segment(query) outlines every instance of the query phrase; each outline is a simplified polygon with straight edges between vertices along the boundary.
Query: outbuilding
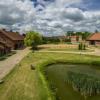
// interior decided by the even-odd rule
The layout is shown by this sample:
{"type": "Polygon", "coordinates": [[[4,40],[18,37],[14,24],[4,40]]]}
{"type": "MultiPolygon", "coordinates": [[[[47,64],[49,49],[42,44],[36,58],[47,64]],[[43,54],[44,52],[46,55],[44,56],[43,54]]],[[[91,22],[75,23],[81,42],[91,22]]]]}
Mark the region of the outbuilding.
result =
{"type": "Polygon", "coordinates": [[[12,51],[10,50],[20,49],[24,47],[24,37],[17,32],[7,31],[5,29],[1,29],[0,32],[0,56],[1,56],[10,52],[12,51]]]}
{"type": "Polygon", "coordinates": [[[89,45],[93,45],[100,46],[100,33],[94,33],[90,35],[87,39],[87,40],[89,44],[89,45]]]}

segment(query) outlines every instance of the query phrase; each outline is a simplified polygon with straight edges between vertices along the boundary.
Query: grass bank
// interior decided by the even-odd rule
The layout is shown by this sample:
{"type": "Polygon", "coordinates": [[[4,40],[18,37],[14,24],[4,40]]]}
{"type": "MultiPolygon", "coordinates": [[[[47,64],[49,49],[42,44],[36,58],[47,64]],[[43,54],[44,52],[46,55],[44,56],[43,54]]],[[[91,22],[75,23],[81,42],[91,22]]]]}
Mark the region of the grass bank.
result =
{"type": "Polygon", "coordinates": [[[48,88],[48,82],[47,82],[43,73],[44,73],[44,68],[48,66],[47,65],[54,63],[61,62],[66,63],[88,64],[97,64],[94,62],[97,62],[99,66],[100,57],[95,56],[81,55],[73,54],[55,53],[48,53],[32,52],[19,63],[21,64],[16,65],[16,66],[12,72],[4,79],[4,83],[2,84],[0,84],[0,99],[3,100],[51,100],[55,99],[53,93],[52,95],[52,91],[48,88]],[[30,65],[33,64],[35,66],[36,70],[31,70],[30,65]]]}

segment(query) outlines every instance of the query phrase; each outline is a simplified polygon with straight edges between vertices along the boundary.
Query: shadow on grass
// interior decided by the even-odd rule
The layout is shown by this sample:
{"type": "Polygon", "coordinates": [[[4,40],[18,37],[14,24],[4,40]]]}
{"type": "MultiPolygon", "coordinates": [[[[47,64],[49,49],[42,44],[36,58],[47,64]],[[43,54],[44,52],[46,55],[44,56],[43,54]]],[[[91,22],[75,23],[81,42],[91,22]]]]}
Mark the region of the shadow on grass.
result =
{"type": "Polygon", "coordinates": [[[33,52],[38,51],[44,49],[44,47],[34,47],[36,48],[31,48],[29,49],[33,52]]]}
{"type": "Polygon", "coordinates": [[[5,55],[0,57],[0,61],[2,61],[15,54],[16,54],[16,51],[13,51],[5,55]]]}

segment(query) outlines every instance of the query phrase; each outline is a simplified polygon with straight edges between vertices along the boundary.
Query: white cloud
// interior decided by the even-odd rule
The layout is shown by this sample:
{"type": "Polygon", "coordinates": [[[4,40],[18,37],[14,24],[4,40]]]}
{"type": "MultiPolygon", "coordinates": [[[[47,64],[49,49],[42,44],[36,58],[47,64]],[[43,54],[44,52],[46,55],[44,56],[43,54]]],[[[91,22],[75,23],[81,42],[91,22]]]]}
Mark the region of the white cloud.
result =
{"type": "Polygon", "coordinates": [[[24,25],[24,23],[29,23],[29,25],[31,21],[32,23],[33,17],[35,14],[35,8],[34,10],[33,5],[31,1],[27,0],[22,1],[20,0],[0,0],[0,23],[4,28],[4,25],[10,27],[11,28],[12,27],[13,29],[13,26],[17,26],[15,25],[21,23],[19,24],[24,25]]]}
{"type": "Polygon", "coordinates": [[[55,0],[55,2],[49,3],[51,4],[45,2],[42,0],[38,0],[38,3],[41,3],[45,5],[47,4],[48,5],[44,8],[43,6],[39,5],[35,8],[34,8],[33,4],[34,3],[29,0],[0,0],[0,27],[4,27],[11,28],[17,30],[18,30],[21,32],[23,32],[31,30],[36,30],[45,34],[53,35],[65,33],[64,32],[71,30],[76,31],[93,31],[96,29],[100,30],[100,11],[84,11],[78,8],[76,8],[70,7],[70,3],[71,4],[76,3],[80,4],[79,3],[83,1],[81,0],[55,0]],[[40,11],[39,13],[38,9],[43,9],[43,11],[40,11]],[[69,5],[69,7],[66,8],[66,5],[69,5]]]}

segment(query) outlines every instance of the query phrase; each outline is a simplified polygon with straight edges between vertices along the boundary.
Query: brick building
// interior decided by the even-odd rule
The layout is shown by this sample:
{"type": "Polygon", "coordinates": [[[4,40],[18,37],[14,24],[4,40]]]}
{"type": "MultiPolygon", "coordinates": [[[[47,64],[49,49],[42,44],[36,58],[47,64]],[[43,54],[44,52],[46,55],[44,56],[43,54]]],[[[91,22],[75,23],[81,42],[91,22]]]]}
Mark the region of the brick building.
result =
{"type": "Polygon", "coordinates": [[[7,53],[11,51],[11,50],[23,48],[24,44],[24,37],[17,32],[5,31],[7,30],[1,29],[0,32],[0,55],[6,54],[7,53]]]}
{"type": "Polygon", "coordinates": [[[87,39],[88,43],[91,45],[93,45],[100,46],[100,33],[94,33],[90,35],[87,39]]]}

